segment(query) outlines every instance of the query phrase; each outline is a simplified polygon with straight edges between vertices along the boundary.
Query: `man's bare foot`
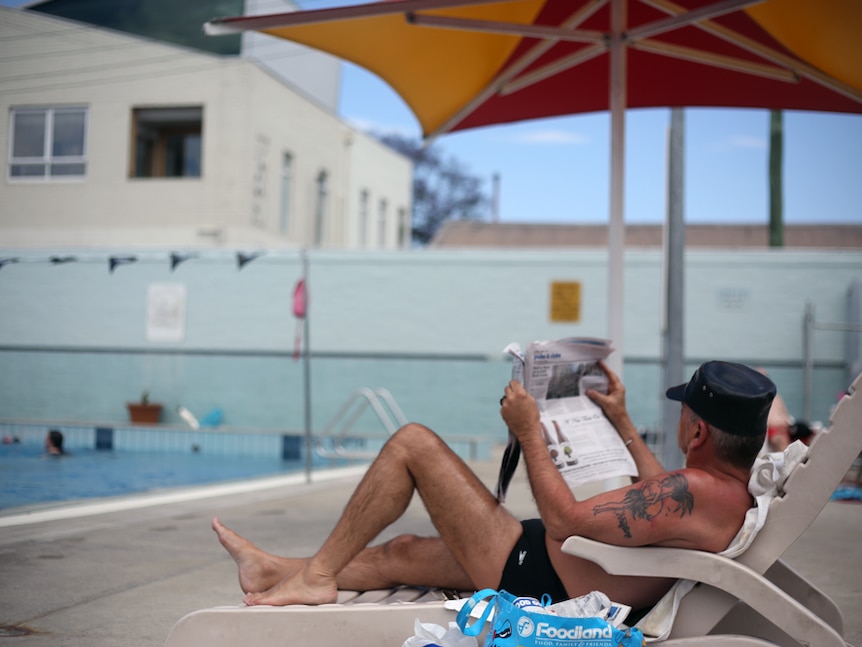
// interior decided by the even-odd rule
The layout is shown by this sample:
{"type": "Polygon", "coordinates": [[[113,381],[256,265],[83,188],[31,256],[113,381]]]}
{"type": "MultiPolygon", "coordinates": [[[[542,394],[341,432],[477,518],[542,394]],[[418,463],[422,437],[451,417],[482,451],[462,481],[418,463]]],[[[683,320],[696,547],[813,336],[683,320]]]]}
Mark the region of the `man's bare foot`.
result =
{"type": "Polygon", "coordinates": [[[237,564],[240,587],[244,593],[257,593],[265,591],[275,586],[285,578],[289,578],[299,571],[305,563],[305,559],[279,557],[265,552],[227,527],[216,516],[212,523],[212,528],[216,533],[220,542],[237,564]]]}
{"type": "Polygon", "coordinates": [[[244,599],[244,603],[249,606],[260,605],[283,606],[293,604],[303,604],[316,605],[337,602],[337,586],[335,577],[316,574],[311,572],[307,566],[291,577],[285,578],[268,590],[261,593],[247,593],[244,599]]]}

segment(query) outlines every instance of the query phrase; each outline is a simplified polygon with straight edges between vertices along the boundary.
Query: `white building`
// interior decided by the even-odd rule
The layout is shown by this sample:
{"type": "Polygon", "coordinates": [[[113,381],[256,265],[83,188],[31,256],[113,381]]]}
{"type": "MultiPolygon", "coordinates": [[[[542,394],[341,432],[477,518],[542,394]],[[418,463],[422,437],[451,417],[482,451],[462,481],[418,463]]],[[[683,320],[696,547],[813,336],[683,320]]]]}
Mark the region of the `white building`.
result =
{"type": "Polygon", "coordinates": [[[302,247],[391,249],[410,246],[411,161],[341,121],[332,109],[332,65],[320,64],[320,86],[290,84],[268,66],[250,58],[220,56],[33,12],[0,7],[0,105],[5,127],[0,128],[3,156],[0,166],[0,240],[4,247],[154,246],[209,247],[213,246],[302,247]]]}

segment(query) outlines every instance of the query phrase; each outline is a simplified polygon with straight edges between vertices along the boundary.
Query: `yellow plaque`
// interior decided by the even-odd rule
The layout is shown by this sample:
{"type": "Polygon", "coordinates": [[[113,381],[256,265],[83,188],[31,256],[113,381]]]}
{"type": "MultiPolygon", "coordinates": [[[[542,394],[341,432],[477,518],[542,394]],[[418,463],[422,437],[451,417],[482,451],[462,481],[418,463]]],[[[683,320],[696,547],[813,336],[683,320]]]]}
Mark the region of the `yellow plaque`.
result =
{"type": "Polygon", "coordinates": [[[581,296],[581,286],[580,282],[551,282],[551,298],[550,317],[552,322],[580,322],[581,296]]]}

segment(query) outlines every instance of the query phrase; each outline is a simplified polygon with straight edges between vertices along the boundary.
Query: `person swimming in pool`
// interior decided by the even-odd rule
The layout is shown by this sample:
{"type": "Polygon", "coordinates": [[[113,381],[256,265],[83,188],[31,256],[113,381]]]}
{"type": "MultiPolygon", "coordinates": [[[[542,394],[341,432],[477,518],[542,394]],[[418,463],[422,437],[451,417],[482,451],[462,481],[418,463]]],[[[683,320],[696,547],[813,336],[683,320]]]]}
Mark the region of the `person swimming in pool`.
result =
{"type": "Polygon", "coordinates": [[[60,456],[67,455],[67,452],[63,449],[64,437],[62,433],[59,430],[53,429],[47,433],[45,440],[45,450],[47,455],[54,456],[60,456]]]}

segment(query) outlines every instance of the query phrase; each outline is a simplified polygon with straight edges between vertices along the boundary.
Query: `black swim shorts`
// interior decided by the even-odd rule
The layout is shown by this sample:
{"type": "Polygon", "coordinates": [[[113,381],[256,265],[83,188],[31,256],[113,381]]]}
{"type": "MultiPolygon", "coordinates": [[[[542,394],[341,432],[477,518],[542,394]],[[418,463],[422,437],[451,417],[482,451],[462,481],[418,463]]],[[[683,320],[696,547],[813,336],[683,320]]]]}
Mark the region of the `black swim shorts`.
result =
{"type": "Polygon", "coordinates": [[[497,590],[505,590],[516,596],[530,596],[540,600],[546,592],[554,603],[570,599],[551,563],[545,542],[545,527],[540,519],[522,521],[522,535],[509,555],[497,590]]]}

